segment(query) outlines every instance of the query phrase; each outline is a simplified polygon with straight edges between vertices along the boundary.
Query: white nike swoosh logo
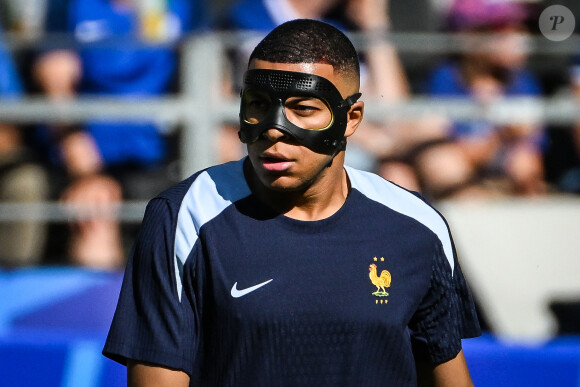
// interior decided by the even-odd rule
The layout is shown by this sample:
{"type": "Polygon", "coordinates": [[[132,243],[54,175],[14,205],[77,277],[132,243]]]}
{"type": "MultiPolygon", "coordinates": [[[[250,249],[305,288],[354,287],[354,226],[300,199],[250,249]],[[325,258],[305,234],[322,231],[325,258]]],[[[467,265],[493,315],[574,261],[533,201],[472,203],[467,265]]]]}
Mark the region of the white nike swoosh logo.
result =
{"type": "Polygon", "coordinates": [[[238,298],[243,296],[254,291],[263,286],[271,282],[274,279],[271,279],[266,281],[248,288],[240,290],[237,289],[237,282],[235,283],[234,284],[231,290],[231,296],[235,298],[238,298]]]}

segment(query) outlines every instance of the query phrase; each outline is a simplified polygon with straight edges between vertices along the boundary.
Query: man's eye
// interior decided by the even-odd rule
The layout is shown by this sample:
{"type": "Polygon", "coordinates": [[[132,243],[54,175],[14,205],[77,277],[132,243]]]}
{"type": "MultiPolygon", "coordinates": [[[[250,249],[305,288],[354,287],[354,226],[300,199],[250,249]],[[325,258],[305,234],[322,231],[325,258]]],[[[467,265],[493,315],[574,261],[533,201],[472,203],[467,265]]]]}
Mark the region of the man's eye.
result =
{"type": "Polygon", "coordinates": [[[287,106],[287,109],[293,110],[295,114],[298,114],[303,116],[317,113],[317,112],[321,110],[317,107],[309,104],[300,103],[302,104],[292,104],[289,106],[287,106]]]}
{"type": "Polygon", "coordinates": [[[299,111],[306,112],[313,112],[319,110],[319,109],[313,106],[305,105],[299,105],[294,108],[294,109],[299,111]]]}
{"type": "Polygon", "coordinates": [[[259,99],[253,99],[255,100],[251,100],[248,102],[248,106],[254,109],[263,109],[267,106],[267,102],[263,100],[259,99]]]}

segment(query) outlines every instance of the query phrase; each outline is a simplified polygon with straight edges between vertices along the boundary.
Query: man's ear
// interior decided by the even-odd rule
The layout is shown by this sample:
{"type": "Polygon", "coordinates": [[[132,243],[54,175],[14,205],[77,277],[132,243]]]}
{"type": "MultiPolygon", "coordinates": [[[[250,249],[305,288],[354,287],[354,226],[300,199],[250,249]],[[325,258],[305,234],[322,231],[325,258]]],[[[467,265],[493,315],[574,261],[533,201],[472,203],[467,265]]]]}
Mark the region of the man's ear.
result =
{"type": "Polygon", "coordinates": [[[364,112],[364,101],[356,101],[350,108],[347,114],[347,125],[345,133],[345,137],[351,136],[356,130],[362,121],[364,112]]]}

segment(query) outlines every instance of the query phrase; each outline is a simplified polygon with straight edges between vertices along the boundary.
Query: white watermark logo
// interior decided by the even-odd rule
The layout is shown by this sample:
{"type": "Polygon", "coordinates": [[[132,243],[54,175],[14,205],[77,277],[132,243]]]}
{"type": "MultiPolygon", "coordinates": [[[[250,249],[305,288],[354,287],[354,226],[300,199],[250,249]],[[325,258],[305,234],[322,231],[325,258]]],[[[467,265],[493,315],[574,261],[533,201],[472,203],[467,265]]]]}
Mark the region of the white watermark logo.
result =
{"type": "Polygon", "coordinates": [[[560,5],[553,5],[548,7],[540,14],[539,21],[539,28],[542,34],[548,39],[554,41],[562,41],[571,36],[574,31],[575,25],[575,19],[573,13],[567,7],[560,5]]]}

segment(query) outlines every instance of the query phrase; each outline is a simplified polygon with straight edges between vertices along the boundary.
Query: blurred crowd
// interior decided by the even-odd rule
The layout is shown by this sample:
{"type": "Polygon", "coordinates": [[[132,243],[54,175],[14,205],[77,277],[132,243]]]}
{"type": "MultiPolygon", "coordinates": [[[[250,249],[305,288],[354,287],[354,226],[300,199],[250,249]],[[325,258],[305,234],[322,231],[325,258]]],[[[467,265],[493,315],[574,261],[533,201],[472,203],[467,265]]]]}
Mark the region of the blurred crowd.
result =
{"type": "MultiPolygon", "coordinates": [[[[580,101],[580,61],[572,53],[548,64],[535,60],[525,37],[538,36],[537,18],[548,2],[507,0],[411,0],[400,2],[381,0],[233,0],[217,2],[193,0],[0,0],[0,68],[0,97],[3,103],[38,96],[57,102],[74,100],[77,96],[94,97],[104,96],[137,101],[180,92],[180,44],[187,36],[215,31],[242,31],[265,32],[286,21],[297,18],[319,18],[364,39],[357,41],[361,48],[363,99],[380,101],[388,105],[403,104],[415,97],[462,99],[486,106],[507,97],[539,97],[562,96],[580,101]],[[448,32],[465,34],[464,46],[446,53],[409,54],[399,50],[388,38],[390,32],[448,32]],[[33,43],[20,50],[8,45],[8,36],[33,43]]],[[[27,203],[56,201],[95,210],[100,216],[71,216],[68,222],[48,222],[44,220],[0,221],[0,266],[66,264],[103,269],[122,268],[138,226],[125,224],[113,214],[99,211],[128,200],[146,200],[182,178],[177,166],[179,131],[169,130],[162,122],[112,119],[103,114],[103,118],[80,121],[14,123],[0,121],[0,203],[27,203]]],[[[450,200],[484,200],[488,198],[580,193],[580,124],[556,124],[525,121],[499,125],[479,117],[454,121],[442,114],[429,113],[408,117],[387,117],[366,121],[348,143],[347,165],[375,172],[408,189],[418,191],[431,201],[450,200]]],[[[247,57],[256,42],[251,39],[228,51],[223,86],[224,98],[236,98],[247,57]]],[[[219,129],[218,153],[221,162],[243,157],[244,149],[237,139],[236,123],[224,123],[219,129]]]]}

